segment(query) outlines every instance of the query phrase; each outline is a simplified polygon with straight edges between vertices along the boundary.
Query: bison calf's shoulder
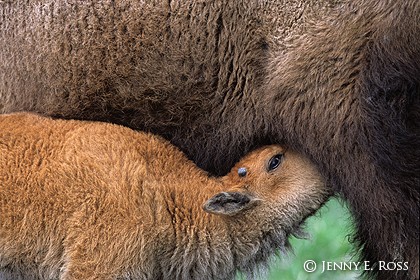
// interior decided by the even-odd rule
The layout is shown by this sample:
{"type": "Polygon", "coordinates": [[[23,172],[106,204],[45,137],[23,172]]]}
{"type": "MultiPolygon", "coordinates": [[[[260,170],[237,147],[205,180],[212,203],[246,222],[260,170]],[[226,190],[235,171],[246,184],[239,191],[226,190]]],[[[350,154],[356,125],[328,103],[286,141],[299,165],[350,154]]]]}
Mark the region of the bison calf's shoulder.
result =
{"type": "Polygon", "coordinates": [[[140,133],[121,126],[103,123],[53,119],[23,113],[0,116],[0,274],[7,279],[126,279],[233,279],[237,270],[251,275],[260,265],[264,265],[277,249],[286,249],[288,235],[298,233],[302,222],[325,202],[330,194],[317,170],[311,162],[297,153],[277,145],[263,147],[248,154],[225,177],[212,177],[189,161],[183,153],[162,138],[146,133],[140,133]]]}

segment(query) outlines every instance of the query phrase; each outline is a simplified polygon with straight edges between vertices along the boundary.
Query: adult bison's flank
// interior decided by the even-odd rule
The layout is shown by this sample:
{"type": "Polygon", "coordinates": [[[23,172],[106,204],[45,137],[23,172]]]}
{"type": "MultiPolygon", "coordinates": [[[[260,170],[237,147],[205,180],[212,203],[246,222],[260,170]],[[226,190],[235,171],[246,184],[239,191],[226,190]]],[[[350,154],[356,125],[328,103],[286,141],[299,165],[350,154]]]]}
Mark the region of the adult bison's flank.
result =
{"type": "Polygon", "coordinates": [[[239,158],[252,148],[267,143],[285,143],[310,157],[337,191],[348,200],[357,223],[356,241],[361,248],[363,258],[376,265],[378,261],[408,261],[410,272],[380,270],[374,265],[370,275],[379,274],[379,278],[418,278],[419,250],[420,120],[420,26],[420,0],[344,0],[202,1],[161,1],[111,0],[89,1],[17,0],[0,2],[0,112],[26,110],[59,117],[98,120],[122,124],[138,130],[152,131],[165,137],[182,150],[202,168],[218,174],[225,174],[239,158]]]}
{"type": "Polygon", "coordinates": [[[285,249],[288,245],[287,239],[290,234],[298,234],[301,222],[324,203],[330,193],[315,166],[306,158],[289,149],[276,145],[261,148],[249,154],[224,178],[211,177],[185,157],[183,153],[162,138],[116,125],[94,122],[55,120],[28,114],[0,115],[0,278],[8,280],[26,279],[157,279],[233,279],[238,269],[251,277],[260,264],[264,266],[277,249],[285,249]],[[238,168],[248,171],[239,177],[238,168]]]}

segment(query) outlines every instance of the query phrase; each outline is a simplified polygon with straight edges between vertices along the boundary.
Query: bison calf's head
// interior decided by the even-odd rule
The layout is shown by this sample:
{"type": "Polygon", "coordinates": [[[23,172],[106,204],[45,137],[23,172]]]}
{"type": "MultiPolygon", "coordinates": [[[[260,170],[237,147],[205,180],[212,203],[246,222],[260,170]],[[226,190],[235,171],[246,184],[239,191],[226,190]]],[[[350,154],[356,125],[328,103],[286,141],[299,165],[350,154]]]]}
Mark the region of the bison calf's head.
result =
{"type": "Polygon", "coordinates": [[[236,164],[229,174],[222,179],[226,190],[215,195],[204,203],[203,208],[206,212],[219,215],[238,218],[242,214],[258,220],[270,227],[276,227],[289,233],[296,229],[307,217],[315,212],[329,197],[330,193],[316,167],[310,160],[295,152],[278,145],[263,147],[249,154],[236,164]]]}

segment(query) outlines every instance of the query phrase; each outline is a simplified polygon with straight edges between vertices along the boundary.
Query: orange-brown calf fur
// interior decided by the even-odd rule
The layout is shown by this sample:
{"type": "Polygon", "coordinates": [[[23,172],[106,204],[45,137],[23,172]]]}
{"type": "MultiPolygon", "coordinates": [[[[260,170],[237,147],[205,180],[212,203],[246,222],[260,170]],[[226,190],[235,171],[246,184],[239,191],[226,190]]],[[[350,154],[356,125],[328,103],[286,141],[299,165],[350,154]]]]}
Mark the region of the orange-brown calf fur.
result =
{"type": "Polygon", "coordinates": [[[275,250],[287,247],[287,236],[297,232],[303,220],[319,208],[329,195],[324,183],[312,163],[295,152],[276,145],[263,147],[247,155],[224,177],[211,177],[192,163],[176,148],[158,136],[139,132],[117,125],[93,122],[57,120],[24,113],[0,116],[0,276],[6,279],[130,279],[232,279],[238,269],[251,276],[258,266],[265,263],[275,250]],[[232,215],[206,213],[204,209],[217,193],[222,196],[236,193],[250,198],[249,206],[232,215]],[[283,154],[281,163],[277,169],[267,172],[267,161],[275,154],[283,154]],[[241,178],[238,174],[238,167],[245,167],[248,173],[241,178]]]}

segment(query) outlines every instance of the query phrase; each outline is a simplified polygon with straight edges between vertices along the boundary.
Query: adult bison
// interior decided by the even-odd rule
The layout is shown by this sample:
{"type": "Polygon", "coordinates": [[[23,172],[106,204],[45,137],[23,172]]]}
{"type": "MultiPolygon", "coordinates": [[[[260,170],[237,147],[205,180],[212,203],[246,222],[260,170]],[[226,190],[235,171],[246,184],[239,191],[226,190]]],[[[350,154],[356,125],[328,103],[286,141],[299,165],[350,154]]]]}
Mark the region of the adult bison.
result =
{"type": "Polygon", "coordinates": [[[59,117],[108,121],[160,134],[179,147],[201,167],[217,174],[224,174],[245,153],[253,147],[269,143],[284,143],[308,155],[318,166],[335,190],[349,201],[358,229],[355,237],[364,257],[374,269],[368,273],[379,278],[418,278],[419,256],[420,114],[420,4],[419,0],[351,1],[340,0],[214,1],[137,1],[133,0],[69,1],[38,0],[16,1],[0,1],[0,112],[10,112],[24,110],[59,117]],[[408,262],[409,270],[385,270],[378,261],[408,262]]]}

